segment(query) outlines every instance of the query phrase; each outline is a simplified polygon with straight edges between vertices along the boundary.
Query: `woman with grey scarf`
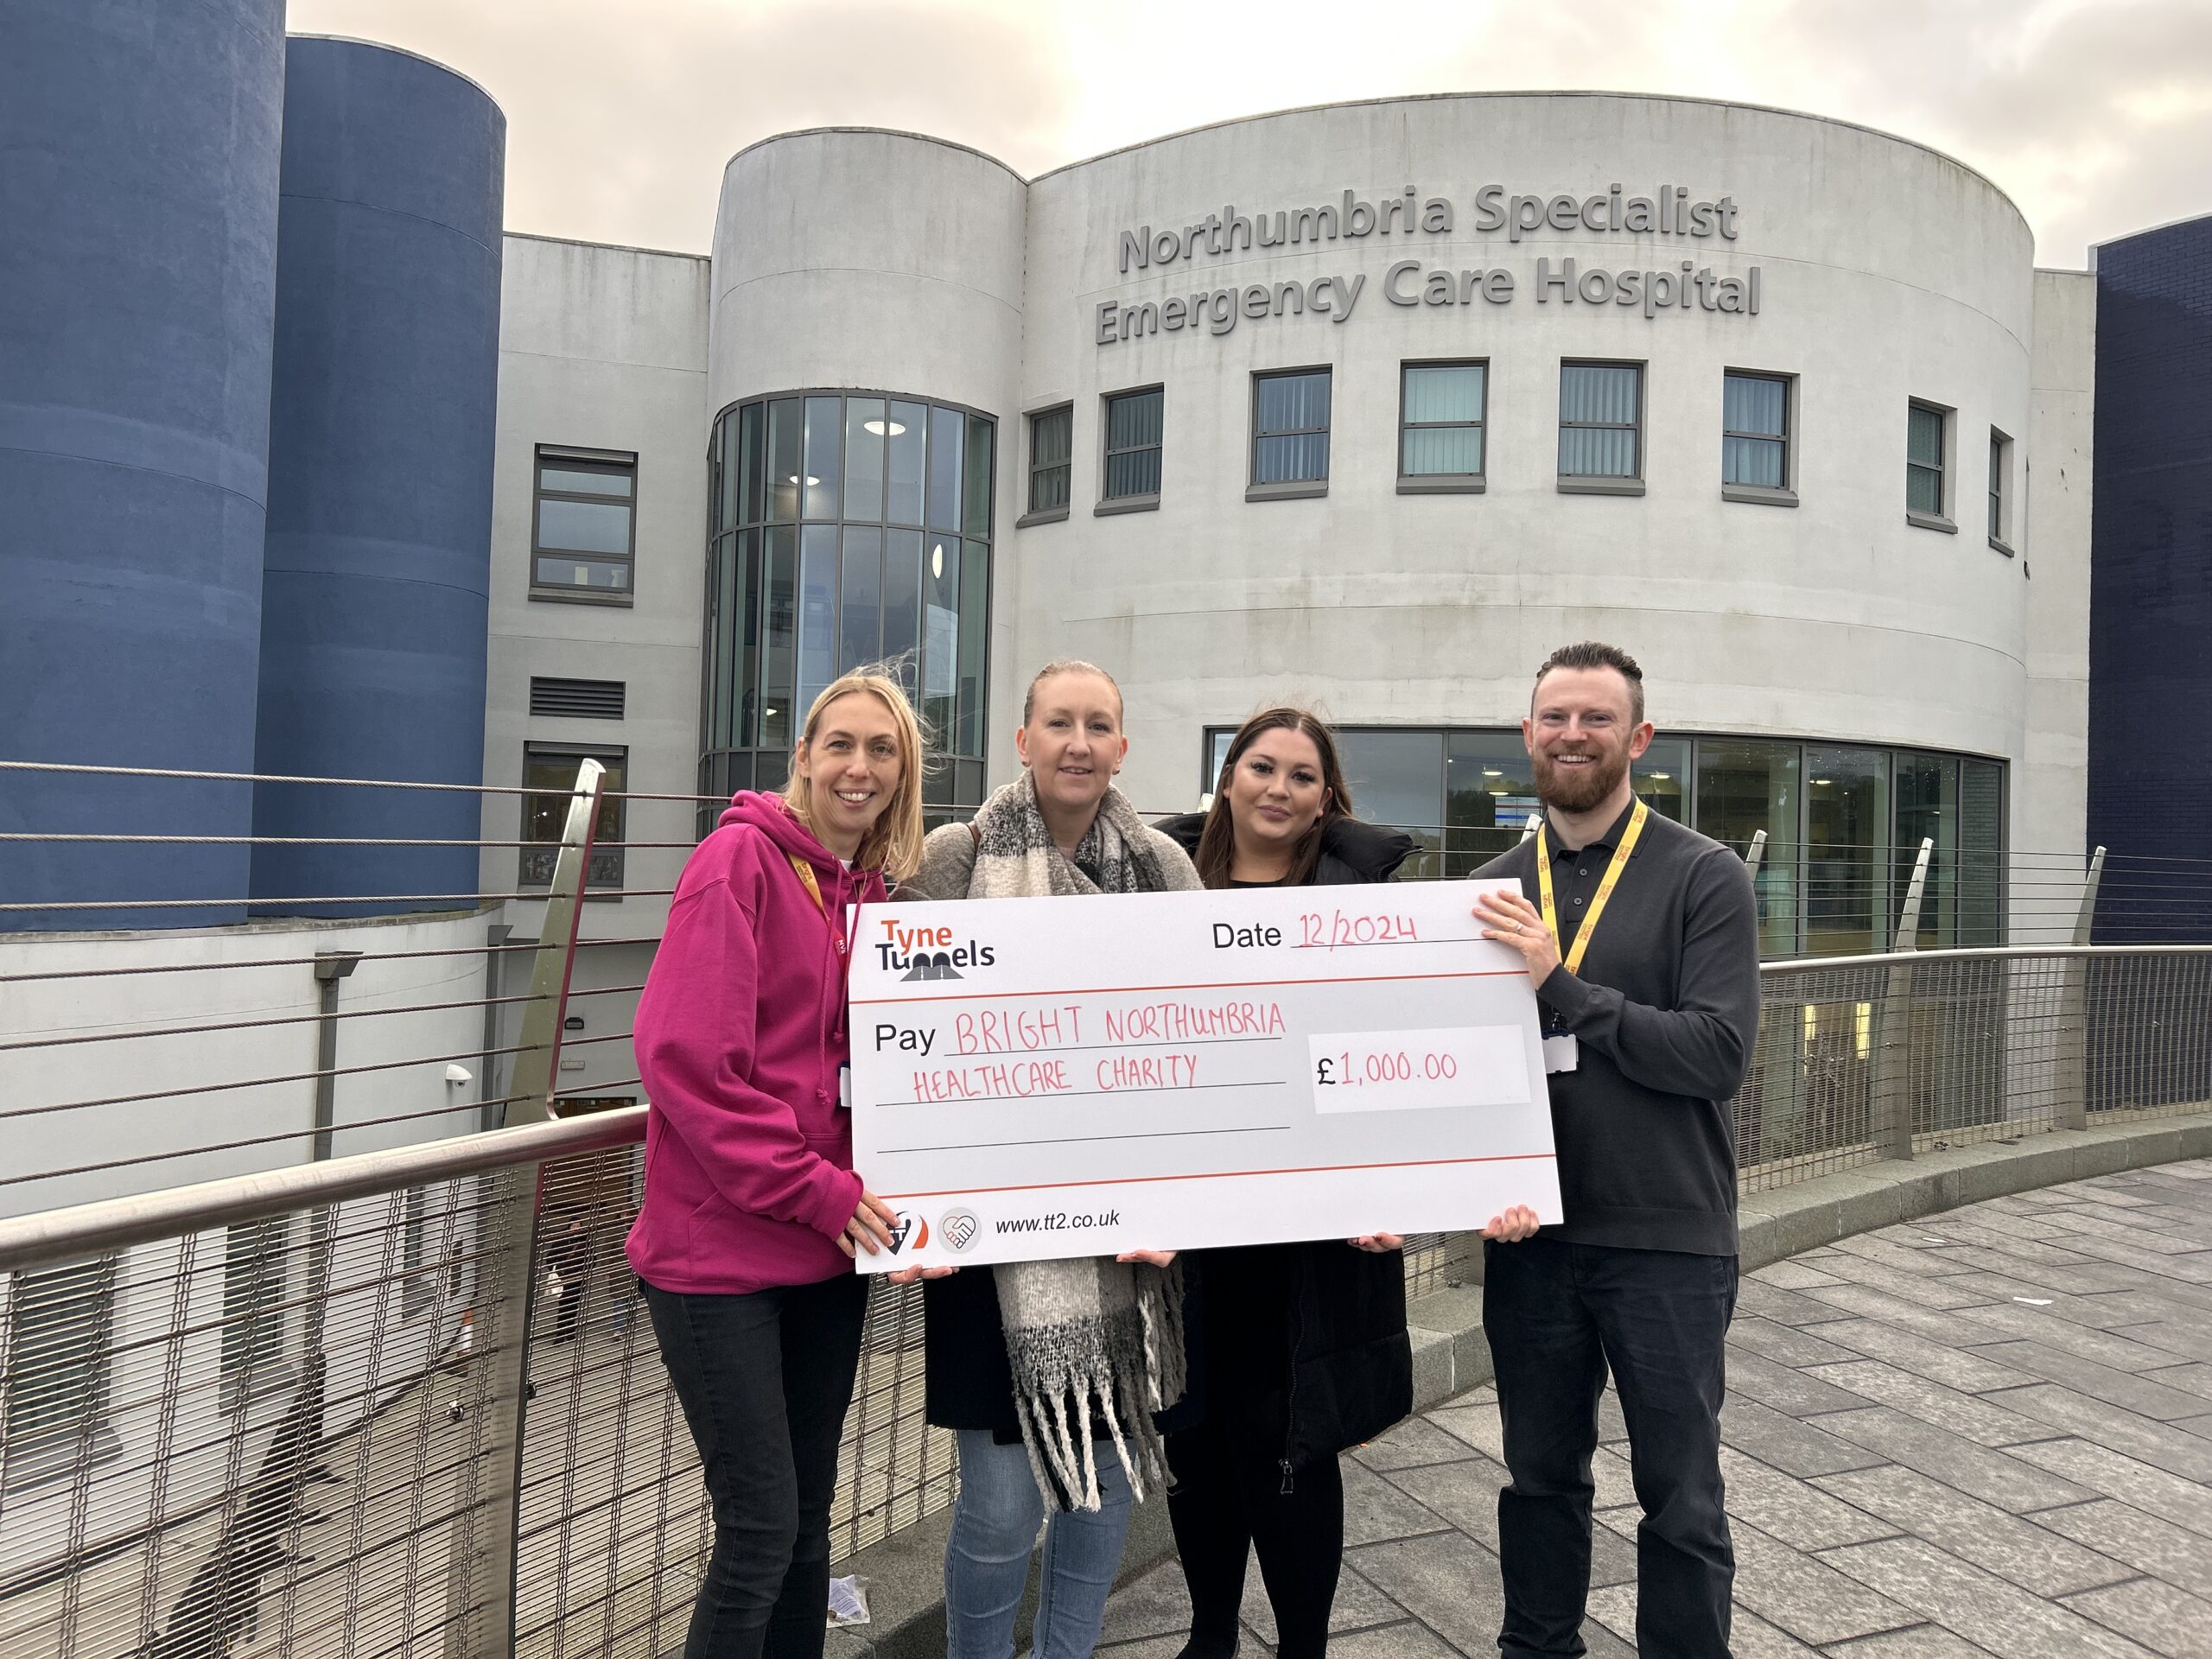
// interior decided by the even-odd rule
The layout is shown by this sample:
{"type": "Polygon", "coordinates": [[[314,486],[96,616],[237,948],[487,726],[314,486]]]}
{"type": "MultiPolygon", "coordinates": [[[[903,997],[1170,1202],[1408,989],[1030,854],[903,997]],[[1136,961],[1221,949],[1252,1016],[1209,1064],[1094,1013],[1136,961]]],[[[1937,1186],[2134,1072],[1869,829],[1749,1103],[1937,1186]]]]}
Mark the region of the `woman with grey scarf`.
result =
{"type": "MultiPolygon", "coordinates": [[[[1166,1455],[1153,1415],[1178,1401],[1185,1382],[1179,1275],[1172,1253],[1149,1251],[1103,1258],[904,1272],[893,1279],[925,1278],[925,1419],[957,1432],[960,1480],[946,1555],[948,1659],[1009,1659],[1032,1548],[1044,1524],[1042,1587],[1033,1632],[1033,1659],[1086,1659],[1096,1643],[1135,1501],[1166,1484],[1166,1455]]],[[[970,824],[945,825],[926,837],[920,868],[897,889],[899,899],[976,899],[1198,889],[1201,882],[1182,848],[1141,821],[1112,782],[1127,750],[1120,691],[1109,675],[1086,662],[1053,662],[1030,683],[1017,742],[1025,773],[993,794],[970,824]]]]}

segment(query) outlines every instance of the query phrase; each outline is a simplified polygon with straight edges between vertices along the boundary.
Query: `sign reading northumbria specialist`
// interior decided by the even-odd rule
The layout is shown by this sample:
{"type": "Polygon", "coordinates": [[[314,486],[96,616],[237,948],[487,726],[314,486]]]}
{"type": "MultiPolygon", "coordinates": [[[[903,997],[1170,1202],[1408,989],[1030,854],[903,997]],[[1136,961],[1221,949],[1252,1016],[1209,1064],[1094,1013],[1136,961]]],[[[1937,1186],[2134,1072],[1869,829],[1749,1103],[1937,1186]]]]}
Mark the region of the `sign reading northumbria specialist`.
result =
{"type": "Polygon", "coordinates": [[[1520,958],[1477,935],[1469,917],[1474,883],[900,904],[867,912],[854,953],[850,1001],[855,1162],[899,1216],[891,1253],[861,1259],[861,1271],[1396,1232],[1473,1229],[1516,1203],[1558,1218],[1556,1169],[1535,997],[1520,958]]]}
{"type": "MultiPolygon", "coordinates": [[[[1503,234],[1510,245],[1537,232],[1561,232],[1638,238],[1633,266],[1616,268],[1539,257],[1532,267],[1429,265],[1417,257],[1395,261],[1376,278],[1382,302],[1396,307],[1439,308],[1510,304],[1526,284],[1537,302],[1630,308],[1646,318],[1690,311],[1756,316],[1761,307],[1761,268],[1753,264],[1739,275],[1724,275],[1693,258],[1671,258],[1681,243],[1734,243],[1738,207],[1732,195],[1700,200],[1687,187],[1662,184],[1655,194],[1631,194],[1618,181],[1591,195],[1513,194],[1497,183],[1483,187],[1472,196],[1473,229],[1482,235],[1503,234]]],[[[1458,212],[1449,197],[1423,197],[1409,184],[1400,195],[1370,203],[1348,188],[1338,203],[1243,214],[1232,205],[1183,226],[1124,228],[1119,238],[1119,274],[1157,271],[1249,250],[1312,249],[1382,238],[1452,237],[1458,212]]],[[[1256,321],[1313,313],[1343,323],[1356,315],[1369,285],[1370,272],[1192,289],[1155,300],[1100,301],[1095,316],[1095,344],[1103,346],[1154,334],[1198,331],[1226,335],[1243,319],[1256,321]]]]}

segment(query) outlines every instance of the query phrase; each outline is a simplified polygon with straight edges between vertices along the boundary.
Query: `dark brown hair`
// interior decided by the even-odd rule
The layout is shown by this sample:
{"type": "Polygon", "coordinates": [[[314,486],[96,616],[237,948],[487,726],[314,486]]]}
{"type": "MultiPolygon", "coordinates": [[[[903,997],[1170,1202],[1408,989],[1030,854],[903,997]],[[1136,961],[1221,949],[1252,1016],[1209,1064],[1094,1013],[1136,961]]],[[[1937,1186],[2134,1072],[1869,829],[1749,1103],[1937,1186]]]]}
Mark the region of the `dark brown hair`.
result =
{"type": "Polygon", "coordinates": [[[1634,658],[1616,646],[1598,641],[1582,641],[1556,649],[1540,667],[1532,690],[1531,706],[1533,710],[1535,688],[1540,688],[1543,677],[1555,670],[1582,670],[1611,669],[1622,674],[1628,685],[1632,725],[1640,726],[1645,718],[1645,703],[1642,670],[1634,658]]]}
{"type": "Polygon", "coordinates": [[[1219,888],[1229,887],[1235,854],[1234,823],[1227,798],[1229,784],[1241,759],[1260,736],[1272,730],[1300,732],[1313,741],[1319,754],[1327,799],[1319,817],[1294,849],[1286,885],[1303,885],[1310,879],[1319,860],[1325,827],[1335,818],[1351,816],[1353,806],[1330,728],[1308,710],[1281,705],[1253,715],[1239,728],[1228,750],[1216,783],[1214,799],[1205,818],[1194,861],[1205,887],[1219,888]]]}

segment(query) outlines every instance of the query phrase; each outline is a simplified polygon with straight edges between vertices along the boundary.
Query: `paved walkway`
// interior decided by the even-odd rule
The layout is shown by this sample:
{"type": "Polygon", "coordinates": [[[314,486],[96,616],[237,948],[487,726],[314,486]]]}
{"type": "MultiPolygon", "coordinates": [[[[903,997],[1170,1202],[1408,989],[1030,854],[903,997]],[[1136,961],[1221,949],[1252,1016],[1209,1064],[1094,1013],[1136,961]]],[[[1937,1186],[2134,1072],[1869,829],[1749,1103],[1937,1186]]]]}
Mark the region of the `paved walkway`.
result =
{"type": "MultiPolygon", "coordinates": [[[[2212,1659],[2212,1160],[2112,1176],[1984,1204],[1841,1243],[1763,1269],[1745,1279],[1731,1341],[1724,1462],[1738,1560],[1735,1654],[1745,1659],[1827,1654],[1837,1659],[2212,1659]]],[[[1331,1650],[1336,1659],[1493,1655],[1501,1609],[1495,1522],[1501,1450],[1495,1393],[1483,1388],[1422,1415],[1345,1459],[1347,1554],[1331,1650]]],[[[1587,1645],[1599,1659],[1632,1652],[1636,1509],[1618,1406],[1607,1397],[1596,1471],[1599,1519],[1587,1645]]],[[[1180,1569],[1171,1560],[1114,1597],[1100,1653],[1113,1659],[1173,1659],[1188,1627],[1180,1569]]],[[[1255,1566],[1248,1578],[1244,1655],[1269,1654],[1272,1627],[1255,1566]]]]}

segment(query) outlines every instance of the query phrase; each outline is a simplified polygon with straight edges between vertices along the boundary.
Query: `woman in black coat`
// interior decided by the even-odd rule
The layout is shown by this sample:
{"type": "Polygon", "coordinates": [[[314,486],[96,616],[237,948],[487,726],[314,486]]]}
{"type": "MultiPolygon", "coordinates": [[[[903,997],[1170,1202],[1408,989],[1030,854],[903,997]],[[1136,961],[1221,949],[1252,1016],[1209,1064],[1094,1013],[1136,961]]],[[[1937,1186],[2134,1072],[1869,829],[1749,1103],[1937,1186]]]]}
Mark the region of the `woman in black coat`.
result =
{"type": "MultiPolygon", "coordinates": [[[[1338,1453],[1377,1434],[1409,1413],[1413,1382],[1400,1236],[1381,1233],[1357,1239],[1253,1246],[1185,1254],[1192,1390],[1164,1423],[1173,1484],[1168,1508],[1192,1604],[1192,1630],[1181,1659],[1228,1659],[1236,1650],[1248,1548],[1255,1547],[1278,1628],[1280,1659],[1310,1659],[1323,1654],[1342,1555],[1343,1496],[1338,1453]]],[[[1211,810],[1158,825],[1191,851],[1205,886],[1217,888],[1384,881],[1414,849],[1410,837],[1355,820],[1331,733],[1309,713],[1278,707],[1248,720],[1230,747],[1211,810]]]]}

